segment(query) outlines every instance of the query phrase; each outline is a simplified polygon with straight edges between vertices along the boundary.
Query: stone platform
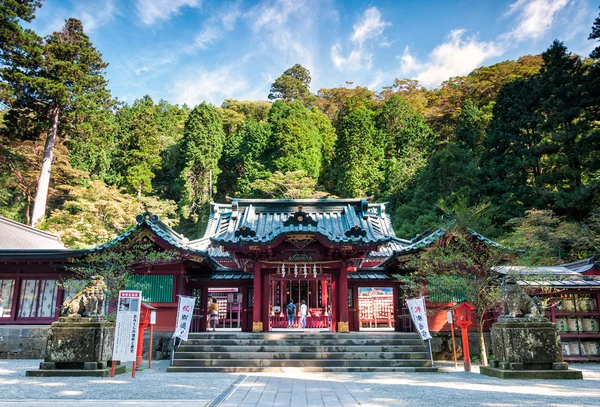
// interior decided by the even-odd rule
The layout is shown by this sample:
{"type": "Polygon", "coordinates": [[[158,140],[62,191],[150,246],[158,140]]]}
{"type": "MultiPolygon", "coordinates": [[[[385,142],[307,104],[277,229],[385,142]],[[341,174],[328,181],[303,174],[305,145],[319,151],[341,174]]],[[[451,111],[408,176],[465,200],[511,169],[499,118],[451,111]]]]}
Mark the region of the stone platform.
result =
{"type": "MultiPolygon", "coordinates": [[[[104,377],[110,375],[110,359],[112,355],[114,332],[114,326],[101,317],[60,317],[59,321],[52,323],[46,344],[45,360],[40,365],[40,369],[25,372],[27,376],[87,376],[104,377]]],[[[120,366],[114,373],[124,373],[126,367],[120,366]]]]}
{"type": "Polygon", "coordinates": [[[497,360],[491,362],[491,367],[480,367],[480,373],[489,376],[508,379],[583,379],[582,372],[568,369],[568,365],[563,360],[559,336],[555,324],[544,318],[501,318],[493,325],[491,330],[493,353],[497,360]]]}

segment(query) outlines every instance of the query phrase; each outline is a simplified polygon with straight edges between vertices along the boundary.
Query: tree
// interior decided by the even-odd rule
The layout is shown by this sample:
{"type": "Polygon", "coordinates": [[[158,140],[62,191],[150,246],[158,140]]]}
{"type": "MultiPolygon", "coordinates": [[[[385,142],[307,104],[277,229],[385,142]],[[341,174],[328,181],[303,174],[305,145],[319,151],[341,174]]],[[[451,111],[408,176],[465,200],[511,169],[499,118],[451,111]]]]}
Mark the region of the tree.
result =
{"type": "Polygon", "coordinates": [[[120,177],[119,184],[141,198],[143,192],[148,193],[152,191],[152,181],[161,166],[160,128],[156,119],[157,109],[152,99],[148,94],[142,98],[135,100],[132,106],[124,106],[117,113],[117,120],[119,124],[119,169],[120,177]]]}
{"type": "Polygon", "coordinates": [[[15,102],[15,93],[23,90],[14,86],[23,83],[17,78],[23,74],[29,74],[31,70],[36,69],[41,55],[41,38],[31,30],[21,28],[20,21],[31,23],[35,17],[36,8],[40,8],[43,0],[5,0],[0,3],[0,103],[10,106],[15,102]]]}
{"type": "MultiPolygon", "coordinates": [[[[598,16],[594,21],[592,28],[592,30],[588,37],[589,40],[596,40],[596,42],[600,41],[600,16],[598,16]]],[[[596,59],[600,59],[600,46],[596,46],[592,52],[590,54],[590,58],[596,59]]]]}
{"type": "Polygon", "coordinates": [[[485,123],[482,123],[480,111],[470,99],[467,99],[462,106],[455,133],[456,142],[461,145],[473,151],[478,149],[484,136],[485,128],[485,123]]]}
{"type": "MultiPolygon", "coordinates": [[[[59,133],[66,133],[68,129],[68,115],[78,109],[93,109],[105,105],[111,98],[106,86],[105,69],[107,65],[84,32],[81,22],[75,19],[68,19],[60,32],[56,32],[46,37],[43,44],[39,44],[40,55],[33,45],[28,46],[34,51],[28,52],[35,57],[23,58],[22,66],[14,65],[9,75],[5,74],[2,78],[12,87],[13,97],[11,113],[18,118],[33,112],[37,115],[36,119],[41,125],[46,126],[47,135],[40,175],[37,186],[31,222],[34,227],[44,216],[47,201],[54,150],[59,138],[59,133]]],[[[12,124],[19,121],[12,119],[12,124]]]]}
{"type": "Polygon", "coordinates": [[[381,167],[384,157],[384,146],[375,129],[374,114],[363,105],[344,116],[342,120],[336,145],[336,158],[333,171],[336,182],[336,190],[341,197],[356,197],[365,196],[379,192],[379,187],[383,179],[383,173],[381,167]]]}
{"type": "Polygon", "coordinates": [[[223,130],[221,116],[215,107],[203,102],[192,110],[185,124],[184,135],[180,143],[181,156],[183,160],[183,168],[179,176],[179,182],[181,194],[181,204],[185,217],[191,217],[194,221],[198,220],[198,216],[204,214],[203,210],[213,197],[214,190],[220,170],[218,164],[222,154],[225,136],[223,130]]]}
{"type": "Polygon", "coordinates": [[[421,115],[414,111],[407,102],[397,95],[392,95],[384,104],[376,119],[376,125],[383,139],[385,154],[385,160],[383,164],[383,169],[385,173],[385,183],[383,188],[385,196],[392,196],[404,190],[417,173],[425,167],[428,157],[432,151],[434,140],[434,135],[421,115]]]}
{"type": "Polygon", "coordinates": [[[420,252],[406,264],[406,268],[413,271],[406,275],[397,277],[402,281],[409,282],[416,293],[423,293],[432,289],[430,284],[434,282],[449,284],[462,293],[463,297],[454,299],[458,301],[467,301],[475,307],[480,350],[481,365],[488,366],[487,349],[483,334],[483,327],[487,318],[491,318],[490,312],[500,304],[500,275],[495,271],[495,267],[499,265],[508,258],[508,254],[502,247],[490,245],[478,239],[473,235],[471,226],[475,226],[479,222],[483,206],[453,213],[456,215],[454,223],[448,226],[444,237],[437,243],[433,249],[420,252]]]}
{"type": "Polygon", "coordinates": [[[300,170],[291,172],[284,173],[277,171],[271,175],[268,179],[259,179],[253,182],[251,186],[256,192],[261,197],[276,199],[320,199],[330,197],[327,192],[316,190],[317,182],[311,177],[306,175],[305,171],[300,170]]]}
{"type": "Polygon", "coordinates": [[[279,77],[275,81],[271,86],[270,92],[268,96],[269,100],[276,100],[291,101],[296,100],[307,106],[312,106],[315,100],[315,96],[310,93],[310,89],[311,78],[309,70],[299,64],[295,64],[294,66],[288,69],[279,77]]]}
{"type": "Polygon", "coordinates": [[[128,283],[131,276],[136,268],[146,268],[156,265],[177,263],[183,260],[178,251],[158,249],[153,242],[145,242],[138,234],[133,236],[124,248],[121,242],[111,244],[99,251],[93,251],[81,258],[72,259],[73,266],[67,268],[74,273],[71,280],[88,280],[97,275],[102,276],[107,287],[107,300],[109,301],[115,298],[120,290],[124,289],[128,283]]]}
{"type": "Polygon", "coordinates": [[[304,170],[307,174],[315,179],[319,178],[322,162],[322,141],[319,130],[315,122],[315,114],[310,110],[297,101],[286,102],[276,101],[271,108],[268,121],[271,128],[271,139],[266,154],[269,158],[268,168],[274,171],[287,172],[291,171],[304,170]]]}
{"type": "Polygon", "coordinates": [[[480,193],[489,199],[496,211],[497,224],[503,224],[511,218],[521,216],[526,209],[540,205],[540,198],[538,192],[538,180],[541,173],[541,152],[538,147],[542,137],[540,129],[541,117],[539,111],[539,85],[537,77],[536,78],[518,79],[504,86],[498,96],[493,112],[493,117],[485,137],[482,142],[483,150],[480,160],[481,169],[479,173],[480,193]]]}
{"type": "Polygon", "coordinates": [[[589,239],[582,226],[576,222],[566,220],[564,217],[558,217],[550,210],[531,209],[526,212],[525,216],[509,220],[506,224],[514,229],[506,240],[513,248],[526,251],[520,257],[520,261],[526,265],[543,266],[565,263],[582,259],[594,253],[593,243],[589,239]]]}

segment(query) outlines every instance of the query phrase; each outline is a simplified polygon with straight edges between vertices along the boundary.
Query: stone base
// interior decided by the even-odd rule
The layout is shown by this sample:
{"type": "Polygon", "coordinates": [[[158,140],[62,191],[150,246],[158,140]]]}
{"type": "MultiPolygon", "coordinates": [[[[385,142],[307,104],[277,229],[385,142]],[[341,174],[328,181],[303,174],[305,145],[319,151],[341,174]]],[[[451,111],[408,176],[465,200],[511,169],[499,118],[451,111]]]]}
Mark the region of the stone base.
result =
{"type": "Polygon", "coordinates": [[[567,370],[506,370],[498,368],[481,366],[480,369],[480,374],[503,379],[518,379],[529,380],[538,379],[545,380],[584,379],[581,371],[569,369],[567,370]]]}
{"type": "Polygon", "coordinates": [[[504,370],[554,371],[568,369],[563,361],[560,340],[555,324],[546,321],[510,318],[507,322],[500,322],[493,324],[491,331],[493,352],[497,360],[496,368],[504,370]]]}
{"type": "MultiPolygon", "coordinates": [[[[86,377],[84,376],[93,377],[110,377],[111,370],[110,365],[108,368],[100,369],[42,369],[31,371],[26,371],[26,376],[31,377],[86,377]]],[[[117,365],[115,368],[115,375],[126,373],[126,366],[122,365],[117,365]]]]}

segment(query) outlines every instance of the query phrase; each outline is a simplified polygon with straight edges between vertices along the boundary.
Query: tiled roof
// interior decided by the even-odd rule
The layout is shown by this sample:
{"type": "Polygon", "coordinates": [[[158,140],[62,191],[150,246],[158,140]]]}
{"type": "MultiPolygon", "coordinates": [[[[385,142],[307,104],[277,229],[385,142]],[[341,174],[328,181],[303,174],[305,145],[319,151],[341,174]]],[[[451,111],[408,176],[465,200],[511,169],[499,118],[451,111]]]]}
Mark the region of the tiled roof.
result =
{"type": "Polygon", "coordinates": [[[367,271],[360,271],[348,273],[348,280],[394,280],[390,275],[383,271],[377,270],[371,271],[365,270],[367,271]]]}
{"type": "Polygon", "coordinates": [[[164,242],[176,249],[189,253],[206,256],[208,252],[208,245],[204,246],[200,244],[191,247],[187,238],[176,232],[161,221],[157,215],[147,212],[136,217],[137,224],[127,231],[108,242],[89,250],[92,252],[104,250],[113,247],[126,240],[131,236],[143,229],[144,227],[148,227],[154,234],[164,242]]]}
{"type": "Polygon", "coordinates": [[[574,271],[578,273],[584,273],[596,267],[596,262],[594,257],[586,259],[562,265],[562,266],[570,270],[574,271]]]}
{"type": "Polygon", "coordinates": [[[333,243],[349,243],[358,245],[386,244],[394,236],[389,217],[385,212],[385,204],[370,204],[367,199],[330,199],[308,200],[251,200],[233,199],[230,205],[213,204],[211,219],[208,226],[207,235],[217,244],[234,244],[269,243],[282,234],[293,233],[311,233],[318,234],[333,243]]]}
{"type": "Polygon", "coordinates": [[[531,287],[541,287],[564,288],[600,288],[600,281],[596,280],[568,280],[564,281],[560,280],[551,280],[547,281],[518,281],[519,285],[531,287]]]}
{"type": "Polygon", "coordinates": [[[36,229],[4,217],[0,216],[0,250],[5,249],[51,249],[64,250],[66,249],[60,241],[59,237],[50,233],[36,229]]]}

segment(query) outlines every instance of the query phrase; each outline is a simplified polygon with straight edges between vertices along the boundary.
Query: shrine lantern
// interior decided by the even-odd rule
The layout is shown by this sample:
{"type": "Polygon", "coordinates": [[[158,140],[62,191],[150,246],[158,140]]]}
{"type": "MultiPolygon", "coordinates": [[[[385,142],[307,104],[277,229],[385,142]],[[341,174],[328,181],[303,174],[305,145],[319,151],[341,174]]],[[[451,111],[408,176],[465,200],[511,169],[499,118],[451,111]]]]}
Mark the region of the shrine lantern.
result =
{"type": "Polygon", "coordinates": [[[462,346],[463,350],[464,368],[465,371],[471,371],[471,364],[467,328],[472,325],[472,313],[476,308],[472,305],[466,302],[463,302],[451,308],[453,313],[453,318],[456,324],[461,328],[462,346]]]}

